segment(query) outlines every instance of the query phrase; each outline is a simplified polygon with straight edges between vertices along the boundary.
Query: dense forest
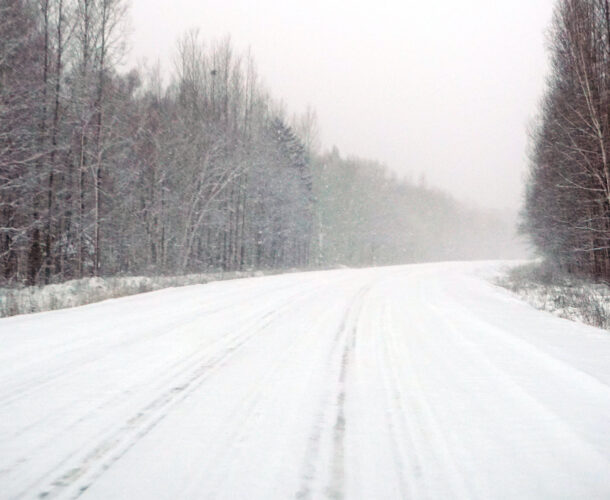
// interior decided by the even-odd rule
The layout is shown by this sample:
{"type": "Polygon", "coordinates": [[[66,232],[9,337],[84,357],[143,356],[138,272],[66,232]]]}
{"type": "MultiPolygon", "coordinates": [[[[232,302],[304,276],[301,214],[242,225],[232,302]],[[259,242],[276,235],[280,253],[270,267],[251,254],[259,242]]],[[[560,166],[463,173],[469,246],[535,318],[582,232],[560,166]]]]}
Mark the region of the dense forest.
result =
{"type": "Polygon", "coordinates": [[[156,65],[127,71],[121,63],[126,51],[125,24],[128,4],[123,0],[0,0],[0,286],[53,283],[81,277],[138,274],[178,274],[210,271],[340,265],[388,264],[432,260],[511,256],[515,253],[510,222],[503,216],[467,208],[437,190],[396,177],[374,161],[343,157],[335,150],[319,152],[315,114],[311,109],[301,116],[291,116],[265,91],[250,53],[237,53],[229,39],[207,44],[195,30],[177,40],[172,72],[164,72],[156,65]]]}
{"type": "Polygon", "coordinates": [[[523,222],[523,228],[532,238],[540,253],[565,271],[610,281],[610,6],[608,0],[559,0],[550,34],[550,46],[552,53],[552,68],[540,114],[532,133],[531,163],[523,222]]]}

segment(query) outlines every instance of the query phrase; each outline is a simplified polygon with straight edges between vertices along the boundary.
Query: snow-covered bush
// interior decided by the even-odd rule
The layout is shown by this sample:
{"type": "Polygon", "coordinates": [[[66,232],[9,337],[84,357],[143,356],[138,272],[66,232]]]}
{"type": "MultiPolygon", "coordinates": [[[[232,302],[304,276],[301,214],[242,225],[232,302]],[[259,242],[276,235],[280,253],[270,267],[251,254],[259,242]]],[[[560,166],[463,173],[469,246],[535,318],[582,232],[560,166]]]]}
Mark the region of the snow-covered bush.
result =
{"type": "Polygon", "coordinates": [[[549,311],[561,317],[581,322],[590,325],[610,330],[610,285],[603,283],[593,283],[584,279],[564,274],[553,266],[537,262],[510,269],[507,274],[498,280],[499,284],[507,288],[538,309],[549,311]]]}
{"type": "Polygon", "coordinates": [[[158,290],[164,288],[206,283],[212,281],[240,278],[263,275],[260,271],[195,274],[181,276],[137,277],[90,278],[68,281],[61,284],[15,288],[0,288],[0,317],[46,311],[79,306],[104,300],[158,290]]]}

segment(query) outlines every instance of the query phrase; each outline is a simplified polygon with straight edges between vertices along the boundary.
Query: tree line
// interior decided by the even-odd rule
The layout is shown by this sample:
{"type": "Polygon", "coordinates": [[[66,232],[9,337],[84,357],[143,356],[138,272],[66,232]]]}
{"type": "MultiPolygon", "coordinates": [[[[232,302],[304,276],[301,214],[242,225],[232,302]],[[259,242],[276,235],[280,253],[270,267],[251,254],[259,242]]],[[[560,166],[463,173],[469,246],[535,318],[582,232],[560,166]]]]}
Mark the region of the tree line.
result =
{"type": "Polygon", "coordinates": [[[398,177],[379,162],[353,157],[343,157],[334,147],[331,151],[315,156],[312,165],[316,206],[315,228],[312,255],[319,264],[327,266],[346,265],[354,266],[371,265],[390,265],[408,263],[455,260],[521,258],[524,254],[523,244],[515,237],[516,217],[502,211],[486,210],[466,206],[442,191],[428,187],[423,179],[417,182],[398,177]]]}
{"type": "Polygon", "coordinates": [[[117,68],[125,46],[123,24],[127,5],[121,0],[0,0],[0,266],[2,283],[45,283],[81,277],[127,273],[181,273],[210,268],[274,267],[304,265],[308,260],[312,226],[312,183],[307,151],[259,82],[251,57],[235,53],[229,39],[206,47],[195,31],[188,33],[176,43],[175,72],[166,86],[158,69],[120,73],[117,68]]]}
{"type": "Polygon", "coordinates": [[[501,218],[466,208],[441,192],[397,178],[376,162],[341,156],[336,149],[320,154],[314,111],[290,118],[263,87],[250,54],[237,53],[229,39],[206,44],[195,30],[177,40],[173,71],[167,76],[157,65],[129,71],[120,69],[126,43],[124,24],[128,0],[0,0],[0,286],[50,283],[91,276],[173,274],[209,271],[339,265],[395,264],[404,262],[494,256],[511,245],[510,239],[496,236],[501,218]]]}
{"type": "Polygon", "coordinates": [[[610,6],[608,0],[560,0],[557,4],[549,38],[552,57],[551,71],[538,119],[531,135],[531,158],[522,228],[531,236],[536,247],[543,256],[567,272],[581,274],[597,279],[610,280],[610,6]]]}

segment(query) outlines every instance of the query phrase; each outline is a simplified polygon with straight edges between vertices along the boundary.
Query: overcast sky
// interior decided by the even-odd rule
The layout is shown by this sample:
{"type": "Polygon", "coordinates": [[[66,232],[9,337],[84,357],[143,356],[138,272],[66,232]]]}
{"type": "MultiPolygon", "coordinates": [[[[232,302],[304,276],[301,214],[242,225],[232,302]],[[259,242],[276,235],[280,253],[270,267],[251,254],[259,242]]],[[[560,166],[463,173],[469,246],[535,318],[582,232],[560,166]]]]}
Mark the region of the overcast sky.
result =
{"type": "Polygon", "coordinates": [[[199,27],[204,40],[217,39],[229,34],[238,50],[252,49],[260,75],[275,98],[283,100],[290,112],[302,112],[308,104],[317,110],[323,146],[335,145],[346,155],[356,155],[379,160],[398,173],[411,176],[416,181],[423,172],[429,184],[446,189],[460,199],[493,208],[517,208],[520,203],[526,159],[526,128],[543,93],[548,55],[545,50],[545,32],[551,19],[553,0],[375,0],[172,0],[131,0],[131,61],[159,58],[168,69],[177,37],[190,28],[199,27]]]}

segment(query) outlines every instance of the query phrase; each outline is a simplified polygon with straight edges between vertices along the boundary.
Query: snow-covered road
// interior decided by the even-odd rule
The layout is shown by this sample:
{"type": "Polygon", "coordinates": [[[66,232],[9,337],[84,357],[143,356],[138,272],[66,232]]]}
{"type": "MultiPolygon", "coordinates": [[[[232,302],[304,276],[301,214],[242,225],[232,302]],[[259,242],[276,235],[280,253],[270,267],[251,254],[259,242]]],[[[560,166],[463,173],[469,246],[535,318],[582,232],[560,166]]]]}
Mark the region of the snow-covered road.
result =
{"type": "Polygon", "coordinates": [[[531,309],[480,276],[495,273],[500,263],[424,265],[297,274],[241,280],[166,290],[67,310],[0,320],[0,498],[165,499],[280,499],[336,498],[376,500],[395,499],[610,499],[610,334],[531,309]]]}

